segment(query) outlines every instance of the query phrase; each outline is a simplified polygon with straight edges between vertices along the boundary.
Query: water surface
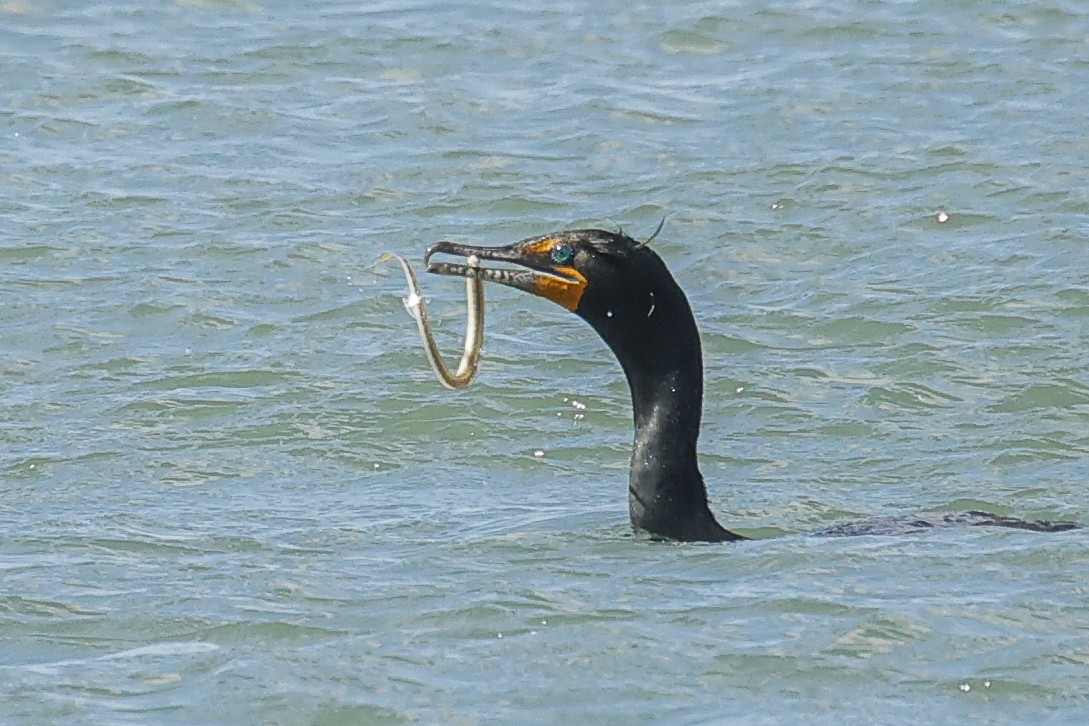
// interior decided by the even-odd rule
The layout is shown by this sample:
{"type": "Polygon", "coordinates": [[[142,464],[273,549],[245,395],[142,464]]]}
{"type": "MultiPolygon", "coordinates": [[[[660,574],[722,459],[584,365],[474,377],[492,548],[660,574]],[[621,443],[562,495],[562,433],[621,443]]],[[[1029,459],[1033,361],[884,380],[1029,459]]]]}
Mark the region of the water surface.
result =
{"type": "MultiPolygon", "coordinates": [[[[861,516],[980,508],[1024,517],[1089,520],[1089,193],[1085,177],[1089,12],[1075,1],[967,2],[607,3],[597,6],[522,3],[44,2],[0,3],[0,296],[0,642],[0,722],[29,724],[716,723],[1080,722],[1089,703],[1089,543],[1085,535],[966,529],[902,538],[811,539],[803,533],[861,516]],[[690,296],[704,335],[707,393],[701,450],[712,503],[726,527],[768,539],[731,546],[653,544],[630,537],[624,500],[631,413],[618,366],[584,323],[551,304],[502,288],[489,289],[485,360],[475,386],[452,394],[432,380],[403,306],[400,271],[373,263],[387,249],[415,258],[441,237],[495,245],[565,227],[597,225],[647,236],[667,216],[656,246],[690,296]]],[[[462,284],[432,276],[423,280],[450,353],[460,346],[462,284]]]]}

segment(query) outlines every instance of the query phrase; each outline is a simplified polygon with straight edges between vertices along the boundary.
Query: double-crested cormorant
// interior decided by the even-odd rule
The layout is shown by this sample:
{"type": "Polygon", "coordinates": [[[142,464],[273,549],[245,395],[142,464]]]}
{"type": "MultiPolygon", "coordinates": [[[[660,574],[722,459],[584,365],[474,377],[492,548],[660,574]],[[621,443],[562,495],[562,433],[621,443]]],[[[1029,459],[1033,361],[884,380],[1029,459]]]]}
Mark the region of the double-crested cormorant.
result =
{"type": "MultiPolygon", "coordinates": [[[[612,350],[622,366],[631,391],[635,431],[629,483],[629,510],[633,527],[654,536],[683,541],[734,541],[747,539],[720,526],[708,507],[705,485],[697,463],[697,440],[702,417],[703,369],[700,337],[688,300],[659,256],[650,247],[623,234],[594,229],[562,231],[527,239],[497,249],[442,241],[428,249],[425,260],[428,272],[463,277],[475,275],[552,300],[586,320],[612,350]],[[487,262],[511,263],[519,268],[470,267],[466,264],[430,261],[435,253],[446,253],[487,262]]],[[[957,524],[982,524],[1048,531],[1078,528],[1071,522],[1033,522],[980,512],[966,512],[928,517],[886,518],[868,523],[854,523],[827,530],[824,534],[860,534],[910,531],[957,524]]]]}

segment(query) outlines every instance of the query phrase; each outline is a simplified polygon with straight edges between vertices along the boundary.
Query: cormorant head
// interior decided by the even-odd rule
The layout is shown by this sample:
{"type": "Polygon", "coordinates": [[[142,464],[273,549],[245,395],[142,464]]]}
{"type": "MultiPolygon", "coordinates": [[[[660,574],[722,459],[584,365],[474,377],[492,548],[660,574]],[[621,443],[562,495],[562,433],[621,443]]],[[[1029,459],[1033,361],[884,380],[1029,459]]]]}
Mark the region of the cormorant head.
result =
{"type": "Polygon", "coordinates": [[[695,457],[702,407],[702,358],[699,335],[688,301],[659,256],[646,245],[623,234],[592,229],[552,233],[493,248],[440,242],[429,249],[425,258],[428,272],[465,277],[475,275],[552,300],[586,320],[613,352],[624,371],[631,391],[635,433],[629,488],[629,507],[633,526],[656,535],[679,540],[721,541],[740,537],[720,527],[707,507],[705,490],[695,457]],[[478,268],[468,264],[430,261],[437,252],[477,258],[478,268]]]}
{"type": "Polygon", "coordinates": [[[647,245],[624,234],[595,229],[581,229],[553,233],[530,238],[502,247],[482,247],[442,241],[429,248],[424,259],[429,272],[465,277],[478,272],[483,280],[496,282],[532,293],[556,302],[589,322],[610,345],[616,342],[615,336],[623,332],[635,335],[658,322],[653,319],[656,308],[660,312],[683,296],[662,261],[647,245]],[[478,271],[465,264],[430,261],[437,252],[467,257],[475,256],[482,262],[478,271]],[[489,267],[488,262],[510,263],[509,267],[489,267]]]}

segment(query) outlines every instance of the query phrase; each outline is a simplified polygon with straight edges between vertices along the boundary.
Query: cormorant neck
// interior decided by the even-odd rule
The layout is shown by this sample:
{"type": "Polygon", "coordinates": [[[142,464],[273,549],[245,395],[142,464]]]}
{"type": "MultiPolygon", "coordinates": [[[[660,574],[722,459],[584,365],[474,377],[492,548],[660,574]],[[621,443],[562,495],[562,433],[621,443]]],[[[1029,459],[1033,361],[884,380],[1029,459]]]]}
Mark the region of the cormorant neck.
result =
{"type": "Polygon", "coordinates": [[[631,390],[635,431],[629,483],[629,510],[633,527],[656,536],[683,541],[731,541],[745,538],[725,529],[715,519],[708,506],[705,486],[697,462],[697,443],[702,413],[703,369],[700,338],[688,301],[664,268],[666,279],[657,278],[653,308],[637,325],[609,315],[609,323],[596,326],[621,363],[631,390]]]}

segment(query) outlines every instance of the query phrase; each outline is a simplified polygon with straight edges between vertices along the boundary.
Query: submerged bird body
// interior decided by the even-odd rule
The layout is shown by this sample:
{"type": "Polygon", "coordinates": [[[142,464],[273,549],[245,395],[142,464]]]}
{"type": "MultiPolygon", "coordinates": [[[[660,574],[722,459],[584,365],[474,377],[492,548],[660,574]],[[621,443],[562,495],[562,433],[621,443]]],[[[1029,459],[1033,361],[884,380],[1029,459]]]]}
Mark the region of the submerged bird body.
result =
{"type": "MultiPolygon", "coordinates": [[[[441,242],[427,250],[427,271],[464,277],[473,274],[553,300],[587,321],[615,354],[624,372],[631,391],[635,432],[629,482],[629,508],[632,526],[651,535],[682,541],[731,541],[747,539],[720,526],[708,507],[706,489],[698,466],[697,445],[702,413],[703,371],[700,337],[688,300],[660,257],[650,247],[623,234],[594,229],[572,230],[530,238],[504,247],[492,248],[441,242]],[[436,252],[478,258],[482,262],[509,262],[518,268],[470,268],[465,264],[429,261],[436,252]]],[[[1078,527],[1068,522],[1033,522],[974,512],[931,520],[917,517],[904,518],[915,530],[952,524],[985,524],[1051,531],[1078,527]]],[[[877,533],[894,528],[888,519],[843,526],[823,532],[830,535],[877,533]]]]}

